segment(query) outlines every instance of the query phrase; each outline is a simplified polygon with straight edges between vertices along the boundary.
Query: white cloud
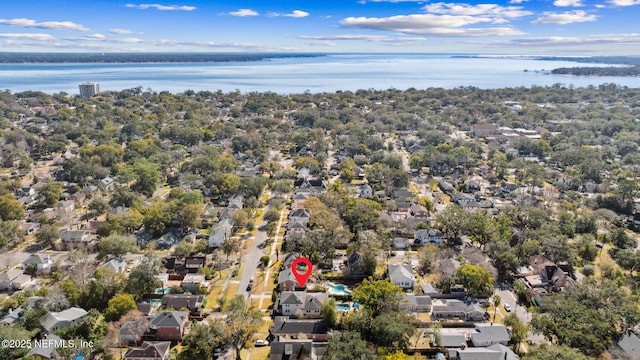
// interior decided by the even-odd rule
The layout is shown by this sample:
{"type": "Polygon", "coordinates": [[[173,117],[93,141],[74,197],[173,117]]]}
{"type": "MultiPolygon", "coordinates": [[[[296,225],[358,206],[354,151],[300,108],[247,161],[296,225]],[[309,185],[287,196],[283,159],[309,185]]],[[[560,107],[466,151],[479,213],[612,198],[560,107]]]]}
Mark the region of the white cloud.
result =
{"type": "Polygon", "coordinates": [[[509,3],[512,4],[519,4],[524,2],[528,2],[528,0],[510,0],[509,3]]]}
{"type": "Polygon", "coordinates": [[[581,0],[555,0],[553,4],[554,6],[561,7],[579,7],[584,6],[584,5],[581,0]]]}
{"type": "Polygon", "coordinates": [[[597,20],[597,16],[593,14],[588,14],[586,11],[578,10],[571,11],[562,13],[544,12],[542,16],[531,22],[534,24],[557,24],[562,25],[574,23],[588,22],[592,22],[597,20]]]}
{"type": "Polygon", "coordinates": [[[640,0],[610,0],[608,1],[611,5],[616,6],[624,7],[627,6],[640,5],[640,0]]]}
{"type": "Polygon", "coordinates": [[[495,21],[495,18],[489,17],[467,16],[437,15],[431,14],[414,14],[410,15],[400,15],[382,18],[350,17],[343,19],[340,24],[347,27],[373,29],[391,31],[409,34],[422,35],[445,36],[492,36],[521,35],[524,33],[512,27],[463,28],[463,26],[481,23],[490,23],[495,21]]]}
{"type": "Polygon", "coordinates": [[[291,13],[289,14],[285,14],[282,16],[297,18],[301,18],[309,16],[309,13],[301,10],[295,10],[291,13]]]}
{"type": "Polygon", "coordinates": [[[154,9],[162,11],[192,11],[197,8],[194,6],[188,6],[184,5],[180,6],[176,5],[172,5],[150,4],[126,4],[124,7],[142,9],[140,10],[154,9]]]}
{"type": "Polygon", "coordinates": [[[41,41],[53,41],[57,39],[53,36],[48,34],[26,34],[22,33],[18,34],[14,33],[0,33],[0,38],[19,39],[23,39],[41,41]]]}
{"type": "Polygon", "coordinates": [[[113,28],[108,30],[110,31],[108,32],[115,34],[123,35],[132,34],[141,34],[131,30],[118,28],[113,28]]]}
{"type": "Polygon", "coordinates": [[[228,15],[240,17],[255,16],[259,16],[259,13],[251,9],[238,9],[237,11],[233,11],[228,13],[228,15]]]}
{"type": "Polygon", "coordinates": [[[305,44],[312,46],[318,46],[325,47],[336,46],[336,44],[335,42],[327,41],[312,41],[308,42],[305,42],[305,44]]]}
{"type": "Polygon", "coordinates": [[[31,27],[44,29],[59,30],[68,30],[85,31],[89,31],[89,29],[79,24],[67,21],[58,21],[38,22],[34,20],[25,18],[17,18],[15,19],[0,19],[0,24],[22,27],[31,27]]]}
{"type": "Polygon", "coordinates": [[[301,10],[295,10],[290,13],[285,13],[269,12],[267,15],[271,17],[277,17],[282,16],[286,17],[301,18],[306,17],[310,15],[309,13],[301,10]]]}
{"type": "Polygon", "coordinates": [[[430,13],[452,15],[477,16],[490,16],[499,19],[507,19],[524,17],[532,14],[532,12],[524,10],[519,6],[506,6],[506,7],[495,4],[484,4],[472,5],[461,3],[446,3],[440,2],[435,4],[426,5],[423,9],[430,13]]]}
{"type": "Polygon", "coordinates": [[[426,39],[422,37],[406,38],[402,38],[379,35],[353,34],[342,34],[338,35],[301,35],[297,38],[312,40],[334,41],[343,40],[356,40],[372,42],[414,42],[426,40],[426,39]]]}

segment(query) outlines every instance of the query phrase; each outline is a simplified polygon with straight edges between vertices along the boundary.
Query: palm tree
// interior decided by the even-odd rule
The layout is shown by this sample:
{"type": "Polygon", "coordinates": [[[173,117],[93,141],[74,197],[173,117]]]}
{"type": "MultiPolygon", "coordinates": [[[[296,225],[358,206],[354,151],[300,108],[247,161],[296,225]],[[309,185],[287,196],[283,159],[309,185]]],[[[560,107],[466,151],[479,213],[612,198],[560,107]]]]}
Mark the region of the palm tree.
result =
{"type": "Polygon", "coordinates": [[[497,310],[501,302],[501,296],[496,294],[492,297],[494,308],[494,316],[492,321],[492,325],[494,321],[495,323],[496,318],[497,310]]]}

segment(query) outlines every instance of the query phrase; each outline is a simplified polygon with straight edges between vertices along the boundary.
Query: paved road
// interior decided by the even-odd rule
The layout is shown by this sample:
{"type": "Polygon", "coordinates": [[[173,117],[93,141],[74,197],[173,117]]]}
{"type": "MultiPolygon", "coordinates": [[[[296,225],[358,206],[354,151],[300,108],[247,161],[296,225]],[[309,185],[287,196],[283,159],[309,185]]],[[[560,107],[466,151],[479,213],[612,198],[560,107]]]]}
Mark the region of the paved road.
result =
{"type": "MultiPolygon", "coordinates": [[[[246,290],[251,278],[254,277],[254,285],[263,280],[257,276],[260,259],[264,254],[262,248],[267,238],[266,231],[258,230],[252,242],[251,247],[241,258],[241,261],[244,267],[240,279],[237,294],[245,296],[245,301],[248,301],[250,292],[246,290]]],[[[266,225],[266,221],[262,221],[259,225],[261,227],[266,225]]],[[[249,243],[249,240],[245,241],[249,243]]]]}

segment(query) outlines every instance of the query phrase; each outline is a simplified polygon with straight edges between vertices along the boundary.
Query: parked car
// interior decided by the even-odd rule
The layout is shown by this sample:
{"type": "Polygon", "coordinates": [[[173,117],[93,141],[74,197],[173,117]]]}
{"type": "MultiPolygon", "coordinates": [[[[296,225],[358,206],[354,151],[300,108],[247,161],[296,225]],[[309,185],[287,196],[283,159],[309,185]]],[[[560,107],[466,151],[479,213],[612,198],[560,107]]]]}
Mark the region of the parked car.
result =
{"type": "Polygon", "coordinates": [[[511,312],[511,308],[509,304],[505,303],[503,303],[503,305],[505,309],[507,312],[511,312]]]}
{"type": "Polygon", "coordinates": [[[266,340],[256,340],[254,344],[254,346],[258,347],[263,346],[268,346],[269,344],[270,343],[266,340]]]}

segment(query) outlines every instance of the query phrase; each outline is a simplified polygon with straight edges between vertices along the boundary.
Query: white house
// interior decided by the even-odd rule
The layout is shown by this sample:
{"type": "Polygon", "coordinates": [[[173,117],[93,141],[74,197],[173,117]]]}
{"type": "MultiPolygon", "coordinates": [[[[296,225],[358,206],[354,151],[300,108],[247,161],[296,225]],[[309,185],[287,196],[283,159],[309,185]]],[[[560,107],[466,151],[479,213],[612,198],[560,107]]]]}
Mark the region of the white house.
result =
{"type": "Polygon", "coordinates": [[[471,341],[475,347],[485,347],[496,344],[508,345],[510,338],[510,336],[505,326],[501,324],[494,323],[490,324],[484,323],[475,324],[475,331],[471,333],[471,341]]]}
{"type": "Polygon", "coordinates": [[[388,276],[389,280],[397,286],[402,289],[413,289],[416,280],[411,265],[407,264],[389,264],[388,267],[388,276]]]}
{"type": "Polygon", "coordinates": [[[441,231],[437,229],[424,229],[416,230],[414,233],[415,245],[424,245],[431,244],[441,246],[443,242],[443,235],[441,231]]]}
{"type": "Polygon", "coordinates": [[[329,300],[328,295],[322,292],[315,293],[311,293],[296,291],[283,291],[276,305],[276,309],[279,314],[285,316],[296,316],[299,311],[303,314],[305,318],[320,318],[321,316],[322,305],[329,300]]]}
{"type": "Polygon", "coordinates": [[[30,257],[23,261],[23,269],[27,269],[32,268],[37,272],[45,270],[49,268],[54,264],[49,254],[32,254],[30,257]]]}
{"type": "Polygon", "coordinates": [[[31,280],[30,276],[22,273],[22,271],[18,270],[8,270],[0,273],[0,291],[7,291],[20,289],[27,285],[31,280]]]}
{"type": "Polygon", "coordinates": [[[232,235],[232,231],[234,223],[229,217],[224,217],[218,224],[214,226],[208,240],[208,246],[211,248],[218,248],[222,247],[223,243],[232,235]]]}

